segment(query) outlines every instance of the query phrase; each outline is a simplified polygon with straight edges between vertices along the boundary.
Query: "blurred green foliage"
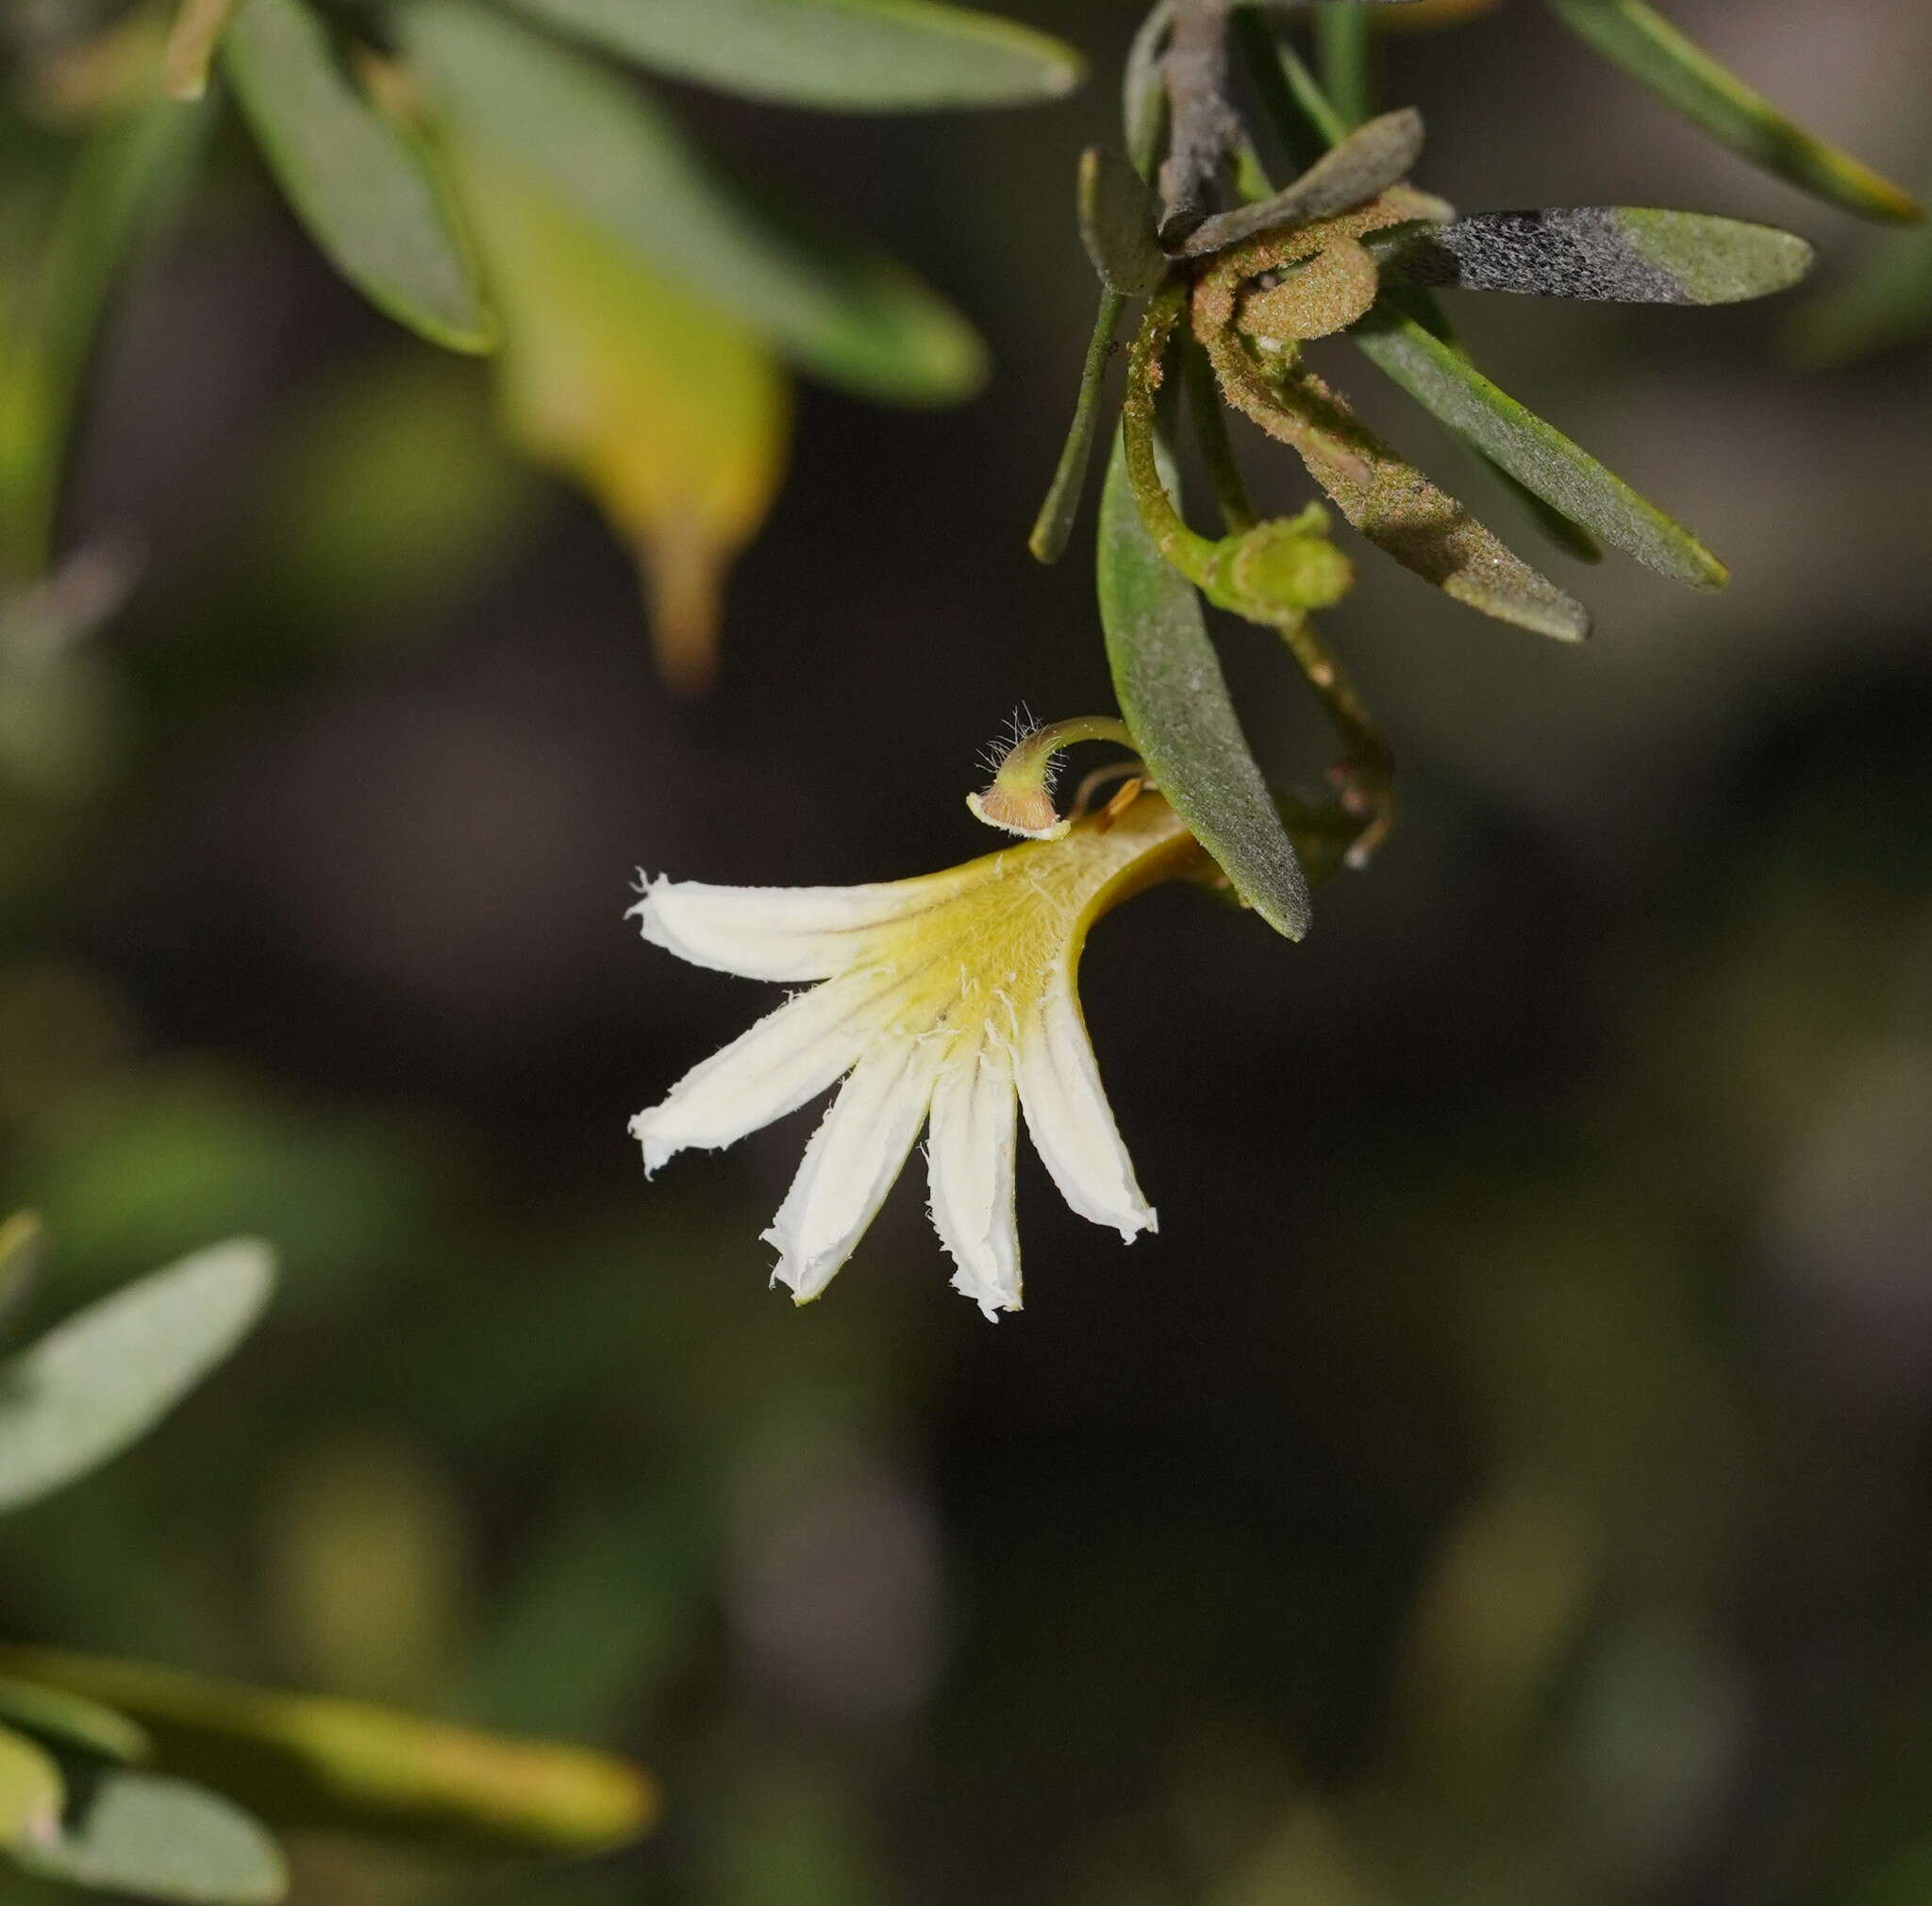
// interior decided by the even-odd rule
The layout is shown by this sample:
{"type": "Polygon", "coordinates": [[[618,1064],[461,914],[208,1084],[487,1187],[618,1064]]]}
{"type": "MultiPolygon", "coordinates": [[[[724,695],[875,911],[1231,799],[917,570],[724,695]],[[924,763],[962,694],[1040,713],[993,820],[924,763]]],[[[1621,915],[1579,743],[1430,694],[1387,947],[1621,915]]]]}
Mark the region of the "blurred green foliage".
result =
{"type": "MultiPolygon", "coordinates": [[[[275,1906],[289,1887],[284,1858],[262,1823],[522,1853],[598,1851],[635,1838],[656,1814],[657,1793],[640,1768],[593,1751],[482,1733],[358,1702],[271,1692],[150,1665],[51,1650],[8,1648],[0,1682],[0,1851],[15,1869],[91,1890],[205,1906],[275,1906]]],[[[70,1488],[154,1428],[259,1320],[274,1285],[274,1256],[258,1240],[238,1239],[202,1250],[85,1307],[0,1363],[0,1509],[11,1513],[70,1488]]],[[[42,1256],[39,1219],[24,1212],[0,1229],[0,1280],[17,1296],[42,1256]]],[[[335,1560],[348,1561],[357,1531],[306,1516],[335,1560]]],[[[408,1568],[391,1578],[406,1601],[417,1579],[408,1568]]]]}

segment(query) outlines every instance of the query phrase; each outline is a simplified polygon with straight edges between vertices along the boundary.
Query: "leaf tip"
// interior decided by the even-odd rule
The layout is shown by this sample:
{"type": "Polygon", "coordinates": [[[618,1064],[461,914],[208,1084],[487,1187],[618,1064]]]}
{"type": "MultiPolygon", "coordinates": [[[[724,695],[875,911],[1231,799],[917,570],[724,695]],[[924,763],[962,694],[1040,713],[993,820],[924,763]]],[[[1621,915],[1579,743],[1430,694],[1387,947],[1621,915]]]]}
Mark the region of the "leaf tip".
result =
{"type": "Polygon", "coordinates": [[[443,347],[460,355],[475,357],[488,357],[495,354],[502,343],[501,325],[492,312],[481,308],[470,323],[451,326],[436,339],[443,347]]]}
{"type": "Polygon", "coordinates": [[[1811,242],[1798,234],[1786,232],[1782,235],[1785,240],[1783,268],[1787,275],[1775,288],[1781,290],[1796,284],[1807,276],[1815,267],[1818,257],[1817,248],[1811,242]]]}
{"type": "Polygon", "coordinates": [[[227,1239],[194,1254],[186,1263],[201,1279],[229,1287],[237,1301],[236,1307],[245,1325],[253,1323],[266,1306],[276,1281],[277,1257],[273,1246],[261,1238],[244,1235],[227,1239]]]}
{"type": "Polygon", "coordinates": [[[1048,42],[1051,51],[1043,49],[1041,63],[1041,95],[1048,100],[1067,97],[1084,84],[1087,75],[1087,64],[1083,56],[1066,43],[1055,41],[1048,42]]]}
{"type": "Polygon", "coordinates": [[[1829,183],[1837,189],[1829,194],[1848,209],[1881,223],[1915,226],[1924,222],[1926,214],[1921,201],[1889,177],[1850,154],[1832,151],[1836,163],[1829,170],[1829,183]]]}
{"type": "Polygon", "coordinates": [[[1914,196],[1888,181],[1882,179],[1878,182],[1884,189],[1874,207],[1875,215],[1888,222],[1903,225],[1922,225],[1925,219],[1925,209],[1914,196]]]}
{"type": "Polygon", "coordinates": [[[1062,559],[1071,536],[1072,517],[1056,509],[1056,498],[1050,496],[1044,504],[1027,537],[1027,548],[1035,560],[1043,566],[1052,566],[1062,559]]]}
{"type": "Polygon", "coordinates": [[[1292,944],[1298,944],[1305,940],[1312,925],[1312,903],[1305,894],[1291,897],[1288,904],[1255,909],[1271,928],[1292,944]]]}
{"type": "Polygon", "coordinates": [[[38,1212],[29,1209],[16,1212],[0,1223],[0,1282],[9,1281],[29,1272],[40,1256],[44,1241],[44,1225],[38,1212]]]}

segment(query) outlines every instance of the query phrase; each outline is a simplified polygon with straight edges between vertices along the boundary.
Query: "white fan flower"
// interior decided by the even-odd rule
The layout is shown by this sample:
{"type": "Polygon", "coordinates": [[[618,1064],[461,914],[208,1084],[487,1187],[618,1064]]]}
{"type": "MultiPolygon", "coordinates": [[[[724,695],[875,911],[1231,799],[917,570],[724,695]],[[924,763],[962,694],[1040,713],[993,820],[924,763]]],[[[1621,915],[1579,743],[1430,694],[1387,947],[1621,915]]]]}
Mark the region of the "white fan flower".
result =
{"type": "Polygon", "coordinates": [[[1076,966],[1091,922],[1130,894],[1199,865],[1200,848],[1158,794],[1142,792],[1052,839],[1025,842],[940,874],[866,886],[772,889],[649,880],[634,913],[646,939],[693,963],[759,979],[814,982],[680,1079],[664,1100],[631,1121],[650,1173],[684,1147],[721,1147],[783,1116],[843,1078],[764,1238],[780,1253],[773,1275],[802,1303],[818,1297],[858,1243],[927,1123],[931,1220],[958,1267],[952,1281],[990,1317],[1022,1304],[1014,1206],[1016,1105],[1062,1196],[1083,1217],[1117,1229],[1124,1242],[1156,1226],[1105,1097],[1075,990],[1076,966]]]}

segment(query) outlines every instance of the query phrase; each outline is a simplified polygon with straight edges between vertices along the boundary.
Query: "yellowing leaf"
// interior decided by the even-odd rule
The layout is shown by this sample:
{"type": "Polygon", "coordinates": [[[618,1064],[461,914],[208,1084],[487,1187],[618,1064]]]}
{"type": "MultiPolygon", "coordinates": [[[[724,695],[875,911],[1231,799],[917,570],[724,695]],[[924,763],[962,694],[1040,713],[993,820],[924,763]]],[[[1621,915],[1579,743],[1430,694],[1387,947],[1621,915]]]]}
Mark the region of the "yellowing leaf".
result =
{"type": "MultiPolygon", "coordinates": [[[[107,1705],[137,1721],[151,1736],[160,1773],[175,1788],[184,1780],[206,1783],[279,1830],[347,1832],[458,1849],[585,1854],[622,1846],[651,1828],[661,1802],[657,1783],[642,1767],[608,1754],[555,1742],[489,1733],[357,1701],[264,1689],[148,1664],[51,1650],[0,1647],[0,1672],[107,1705]]],[[[0,1764],[0,1801],[9,1800],[10,1767],[0,1764]]],[[[0,1749],[14,1738],[0,1729],[0,1749]]],[[[0,1810],[0,1837],[10,1821],[0,1810]]]]}
{"type": "Polygon", "coordinates": [[[770,350],[734,318],[649,267],[476,141],[458,136],[452,155],[504,327],[497,367],[505,429],[528,455],[569,475],[593,494],[644,568],[658,663],[673,687],[693,694],[708,686],[715,661],[724,572],[763,520],[783,474],[789,419],[789,387],[770,350]]]}
{"type": "Polygon", "coordinates": [[[8,1728],[0,1728],[0,1846],[12,1848],[47,1841],[58,1834],[59,1814],[65,1798],[65,1784],[58,1764],[38,1745],[8,1728]]]}
{"type": "Polygon", "coordinates": [[[181,101],[199,100],[205,93],[212,54],[237,8],[238,0],[180,0],[165,46],[163,57],[163,90],[169,97],[181,101]]]}

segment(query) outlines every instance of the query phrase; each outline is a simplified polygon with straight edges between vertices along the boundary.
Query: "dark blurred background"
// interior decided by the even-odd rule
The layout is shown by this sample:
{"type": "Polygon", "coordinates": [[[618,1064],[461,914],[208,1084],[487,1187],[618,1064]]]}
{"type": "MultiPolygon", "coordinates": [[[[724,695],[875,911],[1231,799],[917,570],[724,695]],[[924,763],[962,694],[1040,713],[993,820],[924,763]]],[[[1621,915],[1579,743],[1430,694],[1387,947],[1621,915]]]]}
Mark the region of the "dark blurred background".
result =
{"type": "MultiPolygon", "coordinates": [[[[1397,741],[1406,813],[1374,870],[1326,889],[1306,945],[1173,890],[1108,922],[1089,952],[1084,997],[1108,1089],[1162,1229],[1129,1250],[1067,1213],[1030,1157],[1020,1182],[1028,1308],[991,1329],[956,1295],[910,1184],[820,1305],[793,1312],[759,1244],[814,1114],[643,1183],[625,1119],[769,1004],[768,990],[676,964],[623,920],[635,873],[806,884],[910,875],[984,849],[960,796],[1016,702],[1049,717],[1108,708],[1086,529],[1060,568],[1037,568],[1024,539],[1062,431],[1093,294],[1069,205],[1075,152],[1112,130],[1125,10],[1063,0],[1026,9],[1093,58],[1086,92],[1041,111],[858,122],[678,97],[709,141],[883,238],[975,316],[999,370],[964,411],[892,414],[808,389],[784,495],[733,580],[720,683],[686,706],[653,677],[632,566],[588,505],[498,447],[482,368],[419,345],[359,304],[298,235],[231,126],[191,208],[116,316],[92,395],[64,539],[139,538],[144,579],[103,643],[13,697],[0,826],[0,1089],[8,1198],[46,1214],[48,1313],[233,1229],[274,1239],[289,1273],[272,1325],[142,1450],[5,1530],[0,1609],[11,1632],[625,1746],[661,1773],[668,1823],[641,1851],[568,1871],[448,1869],[321,1843],[298,1849],[307,1906],[501,1898],[750,1906],[1443,1906],[1443,1902],[1921,1902],[1932,1894],[1932,623],[1925,589],[1932,351],[1908,348],[1831,375],[1792,368],[1783,332],[1807,295],[1702,313],[1462,298],[1457,312],[1490,372],[1702,533],[1735,570],[1727,593],[1695,597],[1623,561],[1550,567],[1599,610],[1579,652],[1481,622],[1378,560],[1327,629],[1397,741]]],[[[1774,219],[1817,240],[1829,286],[1884,242],[1709,145],[1520,0],[1451,30],[1390,40],[1382,93],[1428,116],[1424,183],[1463,208],[1648,202],[1774,219]]],[[[1932,19],[1919,1],[1678,0],[1674,15],[1803,119],[1911,182],[1932,171],[1932,19]]],[[[1230,625],[1223,647],[1263,760],[1312,782],[1331,744],[1270,642],[1230,625]]],[[[1390,431],[1532,554],[1535,534],[1461,454],[1344,346],[1320,359],[1390,431]]],[[[1248,432],[1257,489],[1291,507],[1307,485],[1248,432]]]]}

